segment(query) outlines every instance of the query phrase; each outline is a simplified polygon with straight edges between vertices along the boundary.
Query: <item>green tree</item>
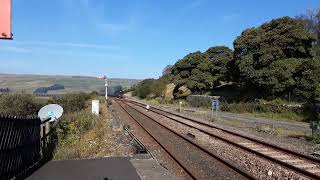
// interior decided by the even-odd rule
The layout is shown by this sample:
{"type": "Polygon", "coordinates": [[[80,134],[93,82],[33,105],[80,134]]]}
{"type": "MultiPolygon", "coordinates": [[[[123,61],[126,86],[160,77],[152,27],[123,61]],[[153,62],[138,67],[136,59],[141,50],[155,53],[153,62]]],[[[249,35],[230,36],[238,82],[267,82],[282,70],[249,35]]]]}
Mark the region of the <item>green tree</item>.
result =
{"type": "Polygon", "coordinates": [[[213,77],[213,82],[215,86],[219,86],[221,81],[230,81],[231,79],[231,74],[232,68],[233,52],[230,48],[223,46],[216,46],[208,49],[205,53],[206,58],[210,61],[209,70],[211,74],[213,77]]]}
{"type": "Polygon", "coordinates": [[[264,24],[257,28],[251,28],[244,31],[242,33],[234,42],[235,67],[236,66],[244,86],[248,88],[254,88],[261,91],[266,95],[280,95],[287,91],[291,91],[296,85],[296,78],[295,76],[301,65],[313,57],[312,50],[312,44],[315,39],[314,35],[308,32],[301,21],[287,17],[283,17],[264,24]]]}
{"type": "Polygon", "coordinates": [[[83,93],[69,93],[58,97],[56,97],[51,100],[50,99],[50,103],[54,103],[58,104],[62,106],[64,110],[64,112],[72,112],[79,111],[83,110],[86,106],[85,102],[91,98],[89,94],[83,93]]]}
{"type": "Polygon", "coordinates": [[[134,88],[133,94],[134,96],[138,96],[139,98],[144,99],[148,97],[161,97],[163,94],[166,87],[166,84],[169,83],[167,78],[161,78],[157,80],[155,79],[146,79],[137,84],[134,88]]]}
{"type": "Polygon", "coordinates": [[[209,91],[215,87],[221,85],[222,81],[228,81],[228,69],[233,58],[233,54],[232,50],[224,46],[217,46],[209,48],[204,54],[198,51],[189,54],[182,59],[176,62],[172,69],[172,73],[175,84],[179,87],[185,85],[194,92],[204,92],[209,91]]]}
{"type": "Polygon", "coordinates": [[[172,68],[172,72],[174,77],[174,81],[178,88],[179,87],[185,85],[190,89],[195,92],[201,92],[213,86],[213,79],[209,71],[210,69],[210,62],[206,59],[204,54],[199,51],[196,52],[192,53],[191,53],[186,56],[182,59],[176,62],[176,63],[172,68]]]}
{"type": "Polygon", "coordinates": [[[297,77],[297,88],[295,89],[295,93],[301,96],[310,100],[320,97],[320,57],[316,57],[311,60],[307,61],[299,68],[299,73],[297,77]]]}

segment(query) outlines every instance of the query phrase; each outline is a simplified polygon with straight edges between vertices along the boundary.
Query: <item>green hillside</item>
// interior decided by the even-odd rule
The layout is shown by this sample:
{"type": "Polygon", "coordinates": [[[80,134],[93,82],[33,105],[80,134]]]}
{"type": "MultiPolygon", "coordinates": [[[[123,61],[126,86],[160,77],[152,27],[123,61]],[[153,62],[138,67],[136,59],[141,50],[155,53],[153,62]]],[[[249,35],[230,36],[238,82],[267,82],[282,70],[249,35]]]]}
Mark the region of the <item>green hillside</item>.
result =
{"type": "MultiPolygon", "coordinates": [[[[95,77],[77,76],[48,75],[26,75],[4,74],[0,74],[0,88],[8,88],[14,92],[18,92],[33,93],[34,90],[40,87],[46,87],[50,86],[54,84],[60,84],[65,86],[65,90],[51,91],[48,93],[59,93],[76,92],[80,91],[85,92],[100,91],[104,86],[104,81],[95,77]]],[[[131,79],[121,79],[116,78],[112,79],[109,79],[109,86],[116,85],[122,85],[124,88],[129,87],[139,82],[139,80],[131,79]]]]}

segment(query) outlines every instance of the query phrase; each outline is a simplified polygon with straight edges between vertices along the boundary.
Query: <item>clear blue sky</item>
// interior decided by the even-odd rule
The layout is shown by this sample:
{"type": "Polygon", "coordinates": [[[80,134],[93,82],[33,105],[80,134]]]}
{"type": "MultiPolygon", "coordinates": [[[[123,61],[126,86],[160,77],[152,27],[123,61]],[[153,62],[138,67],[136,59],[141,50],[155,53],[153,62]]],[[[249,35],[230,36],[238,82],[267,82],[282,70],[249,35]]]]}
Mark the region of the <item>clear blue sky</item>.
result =
{"type": "Polygon", "coordinates": [[[82,75],[96,76],[105,74],[110,77],[127,78],[137,78],[158,77],[165,66],[183,57],[188,53],[199,50],[204,51],[211,46],[224,45],[231,47],[233,41],[245,28],[257,26],[274,18],[285,16],[293,16],[304,13],[308,9],[314,9],[320,7],[319,0],[228,0],[222,1],[204,0],[64,0],[13,0],[13,25],[14,41],[0,41],[0,73],[37,74],[82,75]]]}

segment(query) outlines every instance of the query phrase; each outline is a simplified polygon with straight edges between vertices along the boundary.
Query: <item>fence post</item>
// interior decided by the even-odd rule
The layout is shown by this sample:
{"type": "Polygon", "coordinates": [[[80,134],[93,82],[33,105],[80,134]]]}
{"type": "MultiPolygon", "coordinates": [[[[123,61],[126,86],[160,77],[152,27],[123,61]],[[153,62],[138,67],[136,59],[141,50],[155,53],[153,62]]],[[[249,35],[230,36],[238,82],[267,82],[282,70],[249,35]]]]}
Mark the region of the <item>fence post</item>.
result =
{"type": "Polygon", "coordinates": [[[44,152],[44,151],[46,147],[45,148],[46,144],[46,137],[45,139],[46,132],[46,128],[45,124],[40,125],[42,126],[41,130],[42,128],[41,142],[42,140],[41,144],[42,142],[42,155],[43,157],[45,153],[44,152]]]}
{"type": "MultiPolygon", "coordinates": [[[[47,134],[51,133],[50,132],[50,121],[48,121],[45,123],[46,133],[47,134]]],[[[47,142],[50,142],[50,136],[47,136],[46,138],[47,142]]]]}

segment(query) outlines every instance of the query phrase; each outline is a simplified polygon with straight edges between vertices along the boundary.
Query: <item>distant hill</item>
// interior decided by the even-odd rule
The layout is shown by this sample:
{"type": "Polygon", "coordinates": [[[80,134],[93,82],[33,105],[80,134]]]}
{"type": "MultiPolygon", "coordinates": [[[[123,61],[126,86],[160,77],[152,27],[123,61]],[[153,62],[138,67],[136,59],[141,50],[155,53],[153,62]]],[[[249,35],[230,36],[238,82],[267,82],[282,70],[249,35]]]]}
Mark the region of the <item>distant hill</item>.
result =
{"type": "MultiPolygon", "coordinates": [[[[85,92],[100,91],[104,86],[104,81],[100,79],[94,77],[80,76],[74,76],[52,75],[26,75],[4,74],[0,74],[0,88],[9,88],[11,92],[20,92],[24,91],[26,93],[32,93],[38,88],[45,87],[49,87],[55,84],[63,85],[65,89],[61,89],[56,91],[48,91],[48,93],[60,93],[77,92],[82,91],[80,92],[85,92]]],[[[141,80],[131,79],[127,79],[115,78],[113,79],[109,79],[108,85],[112,86],[116,85],[120,85],[126,88],[130,87],[134,84],[138,83],[141,80]]]]}

